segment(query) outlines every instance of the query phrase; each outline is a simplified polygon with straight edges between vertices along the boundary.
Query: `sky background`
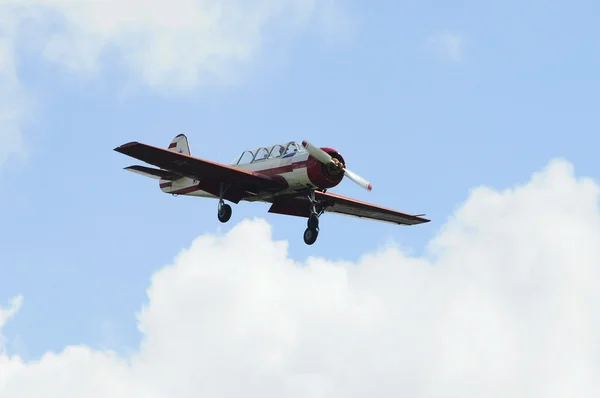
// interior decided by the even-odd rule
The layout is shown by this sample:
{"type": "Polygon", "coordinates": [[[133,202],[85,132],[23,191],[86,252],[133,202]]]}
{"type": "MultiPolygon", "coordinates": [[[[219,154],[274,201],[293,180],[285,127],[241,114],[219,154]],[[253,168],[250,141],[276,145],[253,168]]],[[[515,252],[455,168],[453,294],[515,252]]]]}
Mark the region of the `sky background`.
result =
{"type": "MultiPolygon", "coordinates": [[[[233,3],[215,23],[223,28],[195,28],[196,20],[179,30],[175,17],[161,21],[166,5],[150,4],[157,13],[128,18],[142,4],[133,0],[129,8],[110,2],[98,13],[60,1],[29,1],[22,6],[10,1],[0,1],[0,90],[0,116],[7,126],[0,136],[0,253],[0,304],[8,305],[12,297],[23,295],[23,308],[3,329],[7,352],[31,360],[74,343],[129,352],[140,342],[134,314],[145,301],[151,275],[200,235],[225,233],[246,218],[265,218],[272,227],[273,239],[289,241],[289,257],[301,262],[311,255],[332,260],[358,261],[362,255],[393,243],[414,256],[427,256],[429,243],[475,188],[484,185],[501,191],[525,183],[554,158],[564,158],[573,163],[578,175],[600,178],[597,165],[600,51],[597,1],[391,2],[286,2],[265,12],[270,2],[233,3]],[[369,193],[346,179],[333,191],[412,214],[425,213],[433,222],[421,226],[403,227],[333,215],[324,215],[317,244],[307,247],[303,241],[304,219],[267,214],[268,204],[235,204],[231,221],[223,226],[216,218],[217,201],[164,195],[156,182],[121,170],[138,162],[112,150],[131,140],[166,147],[179,132],[187,135],[193,155],[228,163],[246,149],[306,139],[318,145],[334,147],[344,155],[350,169],[370,180],[374,190],[369,193]],[[227,71],[219,77],[210,76],[209,70],[227,71]],[[151,44],[169,37],[173,42],[151,44]]],[[[173,1],[173,8],[194,2],[173,1]]]]}

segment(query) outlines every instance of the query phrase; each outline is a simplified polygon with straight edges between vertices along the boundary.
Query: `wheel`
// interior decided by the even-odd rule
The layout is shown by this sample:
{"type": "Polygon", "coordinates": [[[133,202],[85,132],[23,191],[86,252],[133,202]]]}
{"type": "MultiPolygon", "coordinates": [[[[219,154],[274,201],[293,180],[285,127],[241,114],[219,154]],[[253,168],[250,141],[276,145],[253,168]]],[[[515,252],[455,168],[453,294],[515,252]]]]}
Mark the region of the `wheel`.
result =
{"type": "Polygon", "coordinates": [[[225,223],[231,218],[232,213],[232,209],[230,205],[228,204],[224,204],[219,208],[218,213],[218,218],[220,222],[225,223]]]}
{"type": "Polygon", "coordinates": [[[319,218],[317,214],[313,213],[312,213],[309,218],[307,222],[307,227],[311,229],[318,229],[319,225],[319,218]]]}
{"type": "Polygon", "coordinates": [[[225,223],[230,219],[232,214],[232,210],[231,206],[227,204],[224,204],[219,208],[218,213],[218,218],[220,222],[225,223]]]}
{"type": "Polygon", "coordinates": [[[316,229],[307,228],[304,233],[304,242],[308,245],[312,245],[317,239],[319,231],[318,228],[316,229]]]}

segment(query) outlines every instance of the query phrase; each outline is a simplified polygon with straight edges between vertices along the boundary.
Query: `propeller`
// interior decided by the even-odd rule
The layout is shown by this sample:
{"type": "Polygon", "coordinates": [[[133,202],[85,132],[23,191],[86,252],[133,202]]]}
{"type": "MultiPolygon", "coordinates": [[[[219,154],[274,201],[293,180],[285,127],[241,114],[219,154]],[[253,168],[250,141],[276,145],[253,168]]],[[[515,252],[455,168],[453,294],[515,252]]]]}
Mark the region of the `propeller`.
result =
{"type": "Polygon", "coordinates": [[[338,159],[333,158],[326,152],[320,148],[311,144],[307,141],[303,141],[302,144],[306,149],[310,155],[318,161],[325,165],[333,164],[344,172],[344,176],[346,176],[351,180],[371,192],[372,188],[370,182],[360,176],[349,170],[345,168],[345,165],[341,163],[338,159]]]}

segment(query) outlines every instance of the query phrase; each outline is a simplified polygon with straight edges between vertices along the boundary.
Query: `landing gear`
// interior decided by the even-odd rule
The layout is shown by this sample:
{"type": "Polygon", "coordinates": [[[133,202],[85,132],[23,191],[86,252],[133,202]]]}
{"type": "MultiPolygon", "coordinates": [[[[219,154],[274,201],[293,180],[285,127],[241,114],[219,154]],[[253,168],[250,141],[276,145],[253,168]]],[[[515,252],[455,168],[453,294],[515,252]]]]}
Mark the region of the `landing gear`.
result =
{"type": "Polygon", "coordinates": [[[310,191],[308,197],[311,203],[311,208],[310,215],[307,222],[307,228],[304,233],[304,241],[307,245],[311,245],[315,243],[317,239],[319,232],[319,218],[321,214],[323,214],[324,210],[319,202],[315,198],[314,191],[310,191]]]}
{"type": "Polygon", "coordinates": [[[221,183],[220,189],[220,193],[218,209],[218,218],[220,222],[225,223],[231,218],[232,213],[232,209],[230,205],[225,203],[223,199],[224,194],[228,187],[221,183]]]}
{"type": "Polygon", "coordinates": [[[304,241],[307,245],[311,245],[316,242],[318,235],[319,231],[318,227],[314,229],[309,227],[305,230],[304,235],[304,241]]]}
{"type": "Polygon", "coordinates": [[[307,222],[307,227],[310,229],[318,229],[319,225],[319,216],[317,213],[313,212],[312,212],[307,222]]]}
{"type": "Polygon", "coordinates": [[[230,205],[226,204],[222,201],[220,201],[218,211],[218,218],[220,222],[225,223],[231,218],[232,213],[232,209],[230,205]]]}

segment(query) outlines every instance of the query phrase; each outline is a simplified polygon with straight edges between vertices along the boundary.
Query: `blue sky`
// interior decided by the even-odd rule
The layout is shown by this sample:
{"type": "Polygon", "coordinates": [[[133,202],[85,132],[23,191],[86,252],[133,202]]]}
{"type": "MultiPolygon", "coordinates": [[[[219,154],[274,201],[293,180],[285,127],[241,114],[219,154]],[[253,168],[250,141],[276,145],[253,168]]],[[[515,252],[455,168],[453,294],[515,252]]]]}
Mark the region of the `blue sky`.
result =
{"type": "MultiPolygon", "coordinates": [[[[142,72],[134,67],[124,67],[119,47],[95,62],[100,71],[90,77],[36,52],[46,43],[28,30],[35,23],[24,19],[18,35],[10,36],[6,21],[3,39],[13,44],[20,88],[35,105],[19,122],[26,157],[10,156],[0,167],[0,211],[0,303],[22,293],[23,309],[3,330],[10,351],[31,359],[73,343],[128,351],[139,342],[134,315],[144,301],[151,274],[164,265],[201,234],[227,231],[246,218],[263,217],[272,225],[274,238],[289,241],[290,256],[296,260],[318,255],[333,260],[353,260],[392,241],[415,254],[426,253],[428,243],[474,188],[484,184],[501,190],[524,182],[556,156],[573,162],[578,174],[598,178],[596,158],[600,56],[597,39],[600,35],[596,22],[599,6],[591,1],[557,2],[385,2],[373,3],[350,1],[338,5],[344,14],[328,26],[312,21],[291,32],[274,22],[266,23],[250,59],[231,64],[231,82],[187,85],[185,92],[174,92],[165,73],[161,88],[135,80],[142,72]],[[406,228],[332,215],[323,217],[319,242],[309,248],[302,243],[304,220],[266,214],[267,204],[234,205],[232,220],[223,227],[216,218],[216,201],[169,196],[160,192],[156,182],[121,170],[137,162],[111,150],[131,140],[166,146],[179,132],[187,134],[193,155],[227,163],[248,148],[302,139],[338,149],[346,158],[349,168],[373,182],[370,194],[346,180],[334,192],[412,213],[427,213],[432,223],[406,228]]],[[[196,48],[192,47],[176,54],[183,65],[196,48]]],[[[86,58],[73,49],[72,59],[86,58]]]]}

